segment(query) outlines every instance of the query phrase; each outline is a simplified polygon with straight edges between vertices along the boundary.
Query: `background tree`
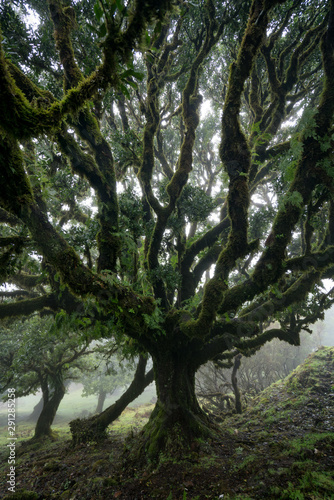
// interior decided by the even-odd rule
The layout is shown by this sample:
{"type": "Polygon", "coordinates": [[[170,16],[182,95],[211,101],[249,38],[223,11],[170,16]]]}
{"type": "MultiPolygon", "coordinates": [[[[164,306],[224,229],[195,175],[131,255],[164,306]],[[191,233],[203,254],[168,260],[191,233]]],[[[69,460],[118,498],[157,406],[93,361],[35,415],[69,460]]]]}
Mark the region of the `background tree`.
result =
{"type": "Polygon", "coordinates": [[[86,367],[82,357],[89,353],[87,342],[80,342],[75,334],[63,329],[61,334],[52,330],[52,320],[32,318],[21,322],[9,322],[6,328],[1,326],[1,354],[0,358],[1,374],[0,380],[1,384],[1,391],[11,387],[15,387],[17,397],[27,396],[41,390],[43,398],[43,405],[37,419],[34,436],[35,439],[52,435],[51,427],[59,406],[66,392],[66,382],[79,378],[79,372],[86,367]]]}
{"type": "Polygon", "coordinates": [[[101,413],[107,396],[113,394],[117,389],[121,389],[125,390],[131,382],[133,378],[133,365],[128,362],[122,363],[121,360],[114,357],[107,360],[99,359],[95,356],[89,358],[89,362],[92,366],[92,369],[84,373],[81,382],[83,385],[82,396],[86,397],[95,394],[98,396],[97,407],[96,405],[95,413],[101,413]]]}
{"type": "MultiPolygon", "coordinates": [[[[293,370],[306,359],[309,354],[322,345],[322,333],[323,325],[318,323],[311,335],[307,332],[301,332],[300,339],[300,345],[296,346],[274,339],[264,345],[254,354],[247,357],[243,356],[237,372],[238,386],[241,392],[244,404],[249,404],[253,396],[262,391],[273,383],[284,378],[293,370]]],[[[219,415],[224,411],[233,410],[235,403],[231,377],[232,373],[231,362],[227,363],[220,362],[216,363],[211,361],[199,369],[196,376],[196,393],[204,403],[207,408],[219,415]]]]}
{"type": "Polygon", "coordinates": [[[25,2],[17,1],[2,11],[3,41],[0,57],[1,121],[0,165],[1,243],[1,271],[4,282],[15,284],[16,290],[4,292],[12,300],[0,306],[0,318],[47,310],[62,310],[84,324],[94,324],[97,336],[113,336],[120,348],[127,346],[152,355],[158,402],[138,444],[138,453],[155,459],[161,450],[182,452],[195,438],[213,435],[215,430],[195,397],[195,372],[209,359],[232,359],[238,352],[250,353],[274,337],[298,345],[300,331],[319,318],[332,303],[331,292],[322,287],[322,279],[333,277],[333,157],[334,9],[332,0],[314,4],[297,0],[260,0],[224,3],[208,0],[195,6],[190,3],[151,0],[82,2],[51,0],[25,2]],[[28,61],[9,33],[16,15],[19,34],[34,48],[28,61]],[[24,10],[28,5],[39,14],[40,27],[33,33],[25,26],[24,10]],[[211,105],[209,114],[200,113],[203,101],[211,105]],[[266,328],[275,319],[280,327],[266,328]]]}

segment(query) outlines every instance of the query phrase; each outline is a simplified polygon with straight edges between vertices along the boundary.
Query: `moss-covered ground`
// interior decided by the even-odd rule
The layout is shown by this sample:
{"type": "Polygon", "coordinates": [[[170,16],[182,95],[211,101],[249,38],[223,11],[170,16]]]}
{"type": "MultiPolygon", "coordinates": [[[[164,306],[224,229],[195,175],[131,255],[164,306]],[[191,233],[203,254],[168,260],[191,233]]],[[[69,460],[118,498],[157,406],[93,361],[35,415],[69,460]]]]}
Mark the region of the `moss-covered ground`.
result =
{"type": "MultiPolygon", "coordinates": [[[[267,499],[325,500],[334,499],[334,348],[321,348],[311,356],[287,378],[274,384],[259,395],[242,415],[227,415],[221,426],[221,436],[213,442],[196,442],[190,453],[181,460],[161,456],[159,464],[148,463],[144,468],[125,461],[125,451],[148,418],[153,404],[127,409],[119,420],[110,427],[108,440],[102,443],[91,443],[76,448],[72,447],[64,427],[55,428],[59,433],[59,440],[31,444],[22,436],[23,444],[17,444],[16,469],[16,491],[25,490],[20,496],[10,494],[8,498],[65,499],[161,499],[165,500],[240,499],[267,499]]],[[[5,497],[8,468],[5,452],[3,448],[0,484],[0,498],[5,497]]]]}

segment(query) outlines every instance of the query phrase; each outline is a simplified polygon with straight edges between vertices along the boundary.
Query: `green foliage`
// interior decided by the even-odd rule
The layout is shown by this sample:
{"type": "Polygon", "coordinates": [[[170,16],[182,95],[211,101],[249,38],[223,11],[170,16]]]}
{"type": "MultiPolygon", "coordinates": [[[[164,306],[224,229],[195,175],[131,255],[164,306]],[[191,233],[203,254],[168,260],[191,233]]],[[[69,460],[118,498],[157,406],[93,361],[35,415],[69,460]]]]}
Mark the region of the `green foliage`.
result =
{"type": "Polygon", "coordinates": [[[314,452],[314,449],[320,448],[324,445],[331,447],[334,441],[334,437],[332,433],[327,433],[317,433],[311,434],[303,438],[298,438],[294,439],[287,443],[286,448],[282,453],[286,456],[291,456],[304,458],[310,454],[314,452]]]}
{"type": "Polygon", "coordinates": [[[203,189],[198,187],[188,186],[183,190],[180,200],[179,207],[181,215],[185,213],[186,219],[190,222],[200,222],[205,221],[215,206],[213,199],[205,193],[203,189]]]}
{"type": "Polygon", "coordinates": [[[149,272],[148,277],[151,282],[154,283],[158,280],[162,280],[165,284],[167,289],[171,291],[177,289],[180,282],[180,276],[178,270],[173,268],[173,264],[167,263],[164,265],[162,264],[158,269],[153,271],[149,272]]]}
{"type": "Polygon", "coordinates": [[[272,221],[274,217],[275,211],[272,207],[268,206],[264,206],[264,207],[260,209],[252,210],[250,214],[250,228],[249,235],[251,239],[255,239],[263,237],[263,236],[269,228],[272,221]]]}
{"type": "Polygon", "coordinates": [[[301,207],[303,203],[303,199],[301,194],[297,191],[294,191],[286,195],[282,201],[282,205],[285,207],[287,207],[287,205],[291,205],[299,208],[301,207]]]}
{"type": "Polygon", "coordinates": [[[22,6],[21,10],[15,9],[13,2],[8,2],[1,6],[0,15],[0,20],[2,32],[4,49],[7,57],[16,62],[24,60],[23,58],[29,59],[31,56],[32,36],[33,34],[31,28],[27,27],[24,21],[24,16],[27,12],[26,7],[22,6]]]}
{"type": "Polygon", "coordinates": [[[85,352],[85,344],[73,333],[68,328],[68,322],[65,327],[63,319],[66,315],[58,316],[57,320],[34,318],[17,323],[10,322],[6,327],[1,327],[1,338],[2,354],[0,360],[2,370],[1,377],[1,392],[8,386],[15,385],[17,396],[36,392],[40,389],[43,378],[53,391],[56,377],[61,374],[62,380],[70,380],[76,378],[79,368],[85,366],[80,358],[85,352]]]}
{"type": "Polygon", "coordinates": [[[162,326],[164,321],[164,318],[163,313],[159,307],[156,307],[154,311],[151,315],[144,314],[143,316],[146,324],[150,330],[154,331],[158,336],[162,334],[165,335],[166,333],[162,326]]]}
{"type": "Polygon", "coordinates": [[[120,211],[121,215],[120,226],[124,231],[126,231],[132,235],[134,239],[139,237],[145,234],[145,228],[143,222],[143,215],[144,217],[143,209],[141,201],[139,197],[130,186],[124,192],[120,194],[119,201],[120,211]]]}
{"type": "Polygon", "coordinates": [[[298,128],[305,139],[310,138],[308,137],[317,138],[316,133],[316,128],[317,124],[315,118],[315,111],[314,109],[306,108],[304,111],[300,121],[298,125],[298,128]]]}

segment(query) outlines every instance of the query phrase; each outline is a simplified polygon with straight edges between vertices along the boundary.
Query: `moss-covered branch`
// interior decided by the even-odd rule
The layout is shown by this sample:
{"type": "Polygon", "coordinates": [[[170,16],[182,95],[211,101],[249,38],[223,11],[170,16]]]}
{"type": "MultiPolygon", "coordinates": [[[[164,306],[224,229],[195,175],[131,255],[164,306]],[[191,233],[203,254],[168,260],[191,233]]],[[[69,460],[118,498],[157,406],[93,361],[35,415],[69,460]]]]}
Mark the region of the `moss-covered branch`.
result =
{"type": "Polygon", "coordinates": [[[195,134],[199,121],[199,108],[202,98],[198,92],[198,79],[202,64],[205,59],[221,35],[224,27],[224,23],[220,23],[219,29],[216,23],[216,15],[214,6],[211,0],[208,0],[205,5],[206,9],[205,25],[206,29],[206,33],[201,47],[191,67],[189,77],[183,91],[182,98],[182,116],[185,127],[185,133],[176,170],[167,187],[167,192],[170,199],[169,210],[173,210],[185,184],[186,184],[193,165],[193,150],[195,138],[195,134]],[[216,33],[218,28],[218,34],[216,33]]]}
{"type": "Polygon", "coordinates": [[[288,343],[295,346],[300,346],[300,336],[299,338],[300,329],[294,330],[286,330],[279,328],[274,328],[268,330],[257,336],[253,338],[241,340],[236,342],[236,349],[247,352],[247,351],[252,350],[252,354],[257,350],[261,348],[266,342],[269,342],[275,338],[288,343]]]}
{"type": "MultiPolygon", "coordinates": [[[[78,119],[74,121],[74,125],[84,140],[88,142],[94,153],[95,159],[90,155],[84,154],[71,135],[66,130],[63,123],[62,131],[57,133],[58,142],[64,152],[71,160],[72,168],[81,175],[85,175],[91,185],[97,192],[100,203],[100,221],[101,229],[98,235],[98,240],[100,253],[98,263],[98,269],[104,269],[115,270],[116,262],[120,246],[118,234],[118,207],[116,189],[116,179],[111,151],[101,133],[97,121],[87,109],[79,113],[78,119]]],[[[69,20],[67,10],[62,8],[59,2],[50,2],[54,20],[57,45],[65,70],[66,88],[70,88],[83,79],[80,71],[76,64],[70,38],[70,31],[72,24],[69,20]]],[[[41,90],[15,66],[11,64],[10,70],[20,88],[31,101],[36,102],[43,101],[48,103],[56,101],[49,92],[41,90]]]]}
{"type": "MultiPolygon", "coordinates": [[[[124,62],[128,61],[133,49],[138,41],[140,41],[146,26],[155,19],[163,19],[167,12],[173,7],[170,0],[151,1],[137,0],[132,11],[127,28],[124,33],[109,32],[105,43],[103,63],[87,78],[80,80],[78,74],[70,75],[80,83],[69,90],[63,99],[42,109],[29,103],[25,95],[16,85],[9,71],[2,47],[0,49],[0,111],[2,118],[1,127],[5,132],[18,139],[36,137],[41,134],[56,129],[64,118],[68,115],[76,112],[86,104],[87,100],[91,99],[96,92],[105,90],[109,86],[117,86],[119,79],[118,73],[119,69],[116,63],[117,53],[123,58],[124,62]]],[[[73,27],[74,17],[72,7],[62,8],[59,2],[49,0],[55,17],[64,22],[63,28],[64,33],[73,27]],[[61,10],[65,16],[60,16],[61,10]]],[[[68,77],[73,67],[71,60],[72,55],[66,40],[60,37],[57,43],[64,57],[68,56],[69,66],[65,68],[68,77]]],[[[73,87],[73,79],[71,85],[73,87]]]]}
{"type": "Polygon", "coordinates": [[[289,286],[287,290],[282,293],[278,293],[265,302],[261,305],[252,309],[252,306],[245,307],[245,310],[240,312],[239,317],[247,321],[261,321],[263,322],[270,318],[273,313],[286,310],[291,305],[297,303],[302,302],[312,290],[313,287],[319,279],[321,275],[320,271],[312,269],[314,270],[306,272],[297,279],[289,286]]]}
{"type": "MultiPolygon", "coordinates": [[[[266,109],[262,109],[262,115],[257,115],[259,130],[255,131],[251,134],[251,140],[254,144],[253,161],[249,177],[252,182],[257,175],[258,171],[258,160],[263,161],[269,157],[269,151],[275,154],[275,146],[267,150],[271,137],[276,133],[293,106],[293,102],[289,93],[298,82],[304,80],[300,73],[303,66],[314,52],[325,29],[328,18],[324,17],[323,21],[318,25],[314,27],[310,27],[299,44],[297,38],[279,53],[279,60],[273,55],[275,52],[275,43],[282,34],[282,30],[280,29],[273,33],[262,47],[262,53],[265,60],[270,88],[271,99],[270,104],[266,106],[266,109]],[[283,62],[290,55],[290,60],[287,68],[285,70],[283,62]],[[289,106],[287,106],[288,99],[290,102],[289,106]]],[[[282,24],[281,28],[286,21],[287,16],[282,24]]],[[[289,9],[287,14],[291,13],[291,9],[289,9]]],[[[302,90],[306,93],[306,87],[302,90]]]]}
{"type": "Polygon", "coordinates": [[[29,316],[35,312],[40,311],[47,308],[51,309],[55,311],[59,309],[59,304],[57,299],[54,294],[50,294],[42,296],[28,299],[26,299],[10,302],[4,304],[0,304],[0,319],[8,318],[12,317],[29,316]]]}
{"type": "Polygon", "coordinates": [[[77,86],[83,79],[83,77],[75,61],[73,48],[72,46],[70,34],[75,26],[75,12],[73,8],[69,6],[65,7],[59,0],[48,0],[48,3],[52,21],[55,27],[54,36],[57,49],[59,53],[60,59],[64,69],[64,87],[65,91],[77,86]]]}
{"type": "Polygon", "coordinates": [[[0,111],[2,118],[1,125],[1,129],[12,137],[20,140],[38,136],[43,133],[55,130],[66,116],[77,111],[85,105],[87,101],[93,96],[98,89],[102,88],[106,88],[109,84],[114,85],[117,81],[117,75],[109,76],[104,74],[104,67],[103,65],[94,73],[81,82],[77,87],[68,92],[62,100],[54,102],[53,104],[45,103],[43,107],[39,107],[38,104],[30,103],[25,95],[16,84],[10,72],[1,45],[0,50],[0,111]]]}
{"type": "MultiPolygon", "coordinates": [[[[99,250],[98,270],[107,269],[111,271],[116,271],[116,263],[120,248],[118,216],[118,205],[116,187],[116,177],[113,158],[110,147],[102,135],[96,119],[87,108],[80,112],[77,118],[72,123],[84,141],[88,143],[93,152],[97,168],[86,154],[80,154],[72,139],[71,150],[76,149],[76,161],[79,155],[82,159],[86,156],[84,163],[91,164],[84,170],[91,174],[90,178],[94,177],[94,187],[98,184],[100,230],[97,238],[99,250]]],[[[75,60],[71,39],[71,31],[74,27],[75,17],[73,7],[64,7],[59,0],[49,0],[49,5],[51,16],[55,29],[55,38],[60,60],[64,69],[64,85],[65,91],[74,88],[83,80],[83,76],[75,60]]],[[[110,66],[116,67],[115,59],[107,61],[110,66]]],[[[61,140],[63,151],[68,146],[61,140]]],[[[80,169],[80,162],[75,161],[76,167],[80,169]]],[[[64,139],[64,130],[61,138],[58,134],[58,139],[64,139]]],[[[112,56],[115,58],[116,52],[112,56]]]]}
{"type": "MultiPolygon", "coordinates": [[[[270,284],[275,282],[283,272],[282,264],[285,254],[285,249],[291,237],[292,231],[300,216],[304,204],[308,202],[316,182],[314,172],[312,169],[311,157],[312,157],[313,165],[317,162],[316,157],[320,161],[324,156],[319,146],[319,142],[314,138],[324,134],[324,130],[320,131],[318,126],[319,135],[315,132],[314,137],[304,139],[304,150],[308,152],[300,160],[296,176],[290,188],[283,207],[279,212],[275,220],[273,227],[273,237],[270,244],[257,264],[251,280],[247,280],[242,286],[227,291],[223,300],[220,310],[221,313],[238,307],[245,301],[250,300],[257,294],[264,289],[270,284]],[[293,193],[298,192],[300,196],[300,203],[295,202],[293,193]]],[[[212,281],[206,288],[207,304],[212,308],[211,319],[214,313],[213,299],[217,294],[221,299],[224,286],[223,282],[219,284],[212,281]]],[[[317,117],[322,117],[321,108],[319,105],[317,117]]],[[[203,310],[205,306],[205,299],[200,317],[204,319],[203,310]]],[[[187,331],[191,324],[187,324],[184,329],[187,331]]],[[[230,177],[234,174],[232,166],[231,167],[230,177]]],[[[240,221],[240,217],[236,217],[234,221],[240,221]]],[[[327,97],[330,101],[331,97],[329,93],[327,97]]],[[[238,157],[236,152],[232,157],[238,157]]],[[[233,136],[229,135],[230,140],[233,136]]],[[[229,266],[224,265],[225,269],[229,266]]]]}
{"type": "Polygon", "coordinates": [[[10,277],[9,282],[10,283],[14,284],[26,290],[31,290],[44,282],[44,278],[43,275],[34,275],[23,272],[21,272],[21,273],[13,275],[10,277]]]}
{"type": "MultiPolygon", "coordinates": [[[[148,200],[158,216],[156,224],[152,235],[148,253],[148,264],[150,271],[159,267],[158,254],[168,219],[174,210],[183,188],[187,181],[193,166],[193,151],[195,139],[195,134],[199,121],[199,107],[202,99],[198,92],[198,79],[203,61],[219,38],[223,29],[224,22],[218,28],[215,19],[215,10],[212,2],[208,0],[206,4],[206,12],[205,23],[206,33],[196,57],[191,66],[189,76],[182,95],[182,117],[185,128],[185,132],[175,173],[171,177],[167,189],[169,197],[169,203],[166,207],[162,207],[157,203],[152,194],[151,181],[154,164],[154,155],[153,138],[158,129],[159,120],[156,96],[159,87],[156,81],[151,100],[146,107],[151,113],[150,123],[145,127],[144,138],[143,164],[140,173],[140,177],[145,188],[146,195],[148,200]]],[[[169,61],[165,50],[157,66],[162,69],[169,61]]],[[[162,299],[161,292],[164,296],[162,281],[159,280],[154,284],[162,299]]],[[[153,77],[149,82],[149,89],[153,82],[153,77]]],[[[176,38],[174,44],[176,49],[178,43],[176,38]]]]}
{"type": "Polygon", "coordinates": [[[253,64],[258,51],[262,44],[268,20],[268,3],[252,2],[249,19],[236,61],[231,65],[228,88],[223,110],[222,125],[222,136],[220,151],[221,158],[229,177],[228,210],[231,227],[228,243],[219,256],[216,266],[214,277],[208,282],[205,288],[200,316],[196,321],[189,323],[184,327],[190,336],[197,335],[202,336],[211,326],[226,288],[226,281],[230,271],[237,259],[244,256],[256,248],[256,243],[249,245],[248,240],[248,214],[249,196],[248,175],[251,162],[250,152],[245,135],[242,131],[239,121],[239,116],[241,104],[241,99],[246,79],[250,76],[253,64]]]}
{"type": "MultiPolygon", "coordinates": [[[[72,292],[84,297],[90,294],[94,295],[99,299],[100,303],[105,305],[112,315],[118,309],[118,301],[126,310],[131,309],[144,314],[149,314],[155,309],[151,298],[142,298],[116,281],[110,284],[85,267],[74,250],[54,228],[45,215],[38,207],[34,201],[33,194],[26,174],[22,165],[22,153],[16,141],[7,139],[0,141],[0,163],[5,157],[8,170],[0,172],[0,185],[7,188],[0,191],[0,200],[1,204],[17,215],[27,225],[39,251],[60,275],[63,282],[67,284],[72,292]],[[114,302],[114,306],[110,308],[109,299],[116,296],[119,300],[114,302]]],[[[128,323],[129,333],[133,328],[135,332],[140,329],[142,334],[146,330],[144,319],[140,316],[135,326],[130,314],[128,323]]]]}
{"type": "Polygon", "coordinates": [[[334,60],[333,41],[329,42],[325,33],[322,45],[324,65],[326,78],[320,102],[314,118],[316,125],[311,138],[308,133],[302,138],[303,152],[297,166],[295,177],[291,184],[281,208],[278,212],[274,222],[270,237],[270,244],[257,264],[252,278],[261,288],[275,282],[283,272],[282,263],[285,257],[285,250],[291,239],[292,232],[298,221],[304,207],[309,201],[314,187],[322,180],[327,183],[327,173],[322,170],[322,163],[329,153],[321,148],[321,142],[329,132],[334,110],[334,94],[333,90],[334,78],[333,64],[334,60]]]}
{"type": "Polygon", "coordinates": [[[302,256],[289,259],[286,260],[286,269],[294,271],[306,271],[313,268],[322,272],[329,266],[334,262],[334,246],[327,246],[326,249],[318,252],[308,253],[302,256]]]}

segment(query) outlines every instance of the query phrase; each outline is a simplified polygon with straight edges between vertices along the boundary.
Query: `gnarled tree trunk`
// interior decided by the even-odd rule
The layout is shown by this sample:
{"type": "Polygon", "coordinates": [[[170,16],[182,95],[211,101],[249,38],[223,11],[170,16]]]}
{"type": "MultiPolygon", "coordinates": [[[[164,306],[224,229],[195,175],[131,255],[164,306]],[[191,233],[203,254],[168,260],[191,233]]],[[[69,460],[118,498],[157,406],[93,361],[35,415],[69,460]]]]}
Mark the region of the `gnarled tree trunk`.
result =
{"type": "Polygon", "coordinates": [[[149,420],[142,432],[142,439],[140,445],[140,454],[145,450],[145,456],[155,460],[161,452],[174,456],[183,455],[185,451],[196,448],[196,439],[212,436],[214,431],[214,426],[205,412],[201,409],[195,394],[195,376],[196,370],[191,356],[187,349],[177,349],[169,351],[166,349],[153,356],[156,386],[158,400],[149,420]]]}
{"type": "Polygon", "coordinates": [[[35,430],[34,439],[39,439],[46,436],[51,437],[52,433],[51,426],[53,422],[57,412],[59,405],[65,394],[66,390],[65,386],[62,379],[61,375],[56,376],[58,377],[53,378],[54,390],[50,398],[49,391],[43,392],[44,405],[36,424],[35,430]]]}

